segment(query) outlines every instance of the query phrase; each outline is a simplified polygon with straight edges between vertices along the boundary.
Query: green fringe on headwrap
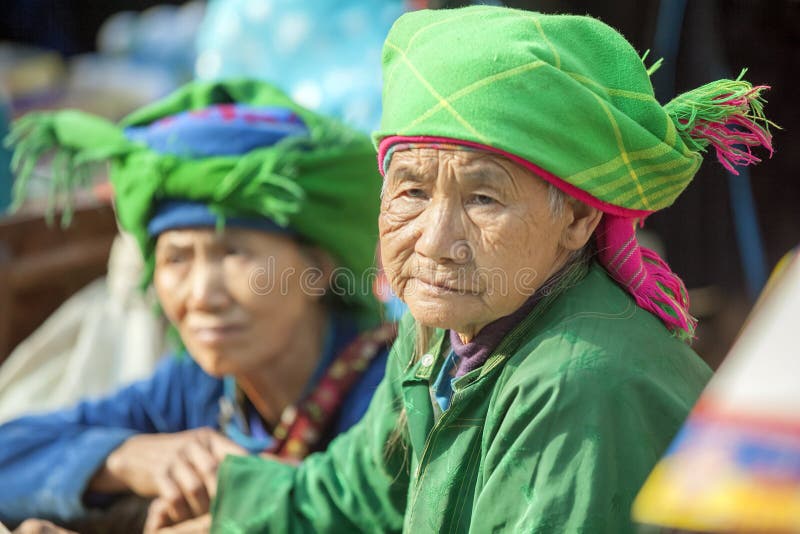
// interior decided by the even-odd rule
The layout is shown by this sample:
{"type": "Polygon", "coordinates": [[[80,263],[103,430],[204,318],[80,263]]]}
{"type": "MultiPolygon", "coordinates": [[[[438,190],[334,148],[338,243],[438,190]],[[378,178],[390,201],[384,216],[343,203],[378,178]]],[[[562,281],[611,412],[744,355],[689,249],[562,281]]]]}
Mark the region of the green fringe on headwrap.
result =
{"type": "Polygon", "coordinates": [[[65,110],[60,112],[43,112],[31,113],[15,122],[4,143],[8,147],[16,146],[11,165],[16,177],[13,187],[13,200],[11,211],[18,209],[25,200],[29,183],[38,161],[45,156],[52,153],[52,162],[50,166],[51,179],[46,216],[51,223],[58,203],[64,206],[61,220],[62,228],[70,224],[73,213],[71,196],[75,190],[86,187],[90,184],[94,164],[107,161],[109,157],[126,152],[131,144],[117,126],[107,120],[75,110],[65,110]],[[75,137],[74,132],[82,134],[75,137]]]}
{"type": "Polygon", "coordinates": [[[646,60],[650,53],[650,49],[648,49],[641,55],[641,60],[643,64],[646,68],[646,72],[648,76],[652,77],[654,73],[658,71],[661,67],[663,63],[664,59],[662,58],[657,59],[650,67],[646,67],[646,60]]]}
{"type": "Polygon", "coordinates": [[[329,251],[351,277],[347,287],[355,289],[340,297],[363,311],[362,318],[376,318],[378,306],[369,288],[363,291],[363,278],[373,266],[377,238],[380,180],[375,163],[375,152],[368,137],[331,118],[318,115],[294,103],[283,92],[265,83],[247,79],[218,82],[197,82],[186,85],[164,99],[135,112],[116,125],[104,119],[73,110],[30,114],[15,122],[5,144],[16,147],[12,165],[18,177],[14,185],[14,207],[23,202],[38,161],[52,153],[48,217],[51,221],[58,206],[63,206],[61,222],[64,227],[71,222],[73,192],[89,185],[97,164],[109,163],[117,216],[121,226],[135,237],[145,258],[144,286],[153,278],[155,242],[146,231],[154,207],[160,199],[182,199],[203,202],[219,216],[218,227],[222,228],[226,217],[266,217],[283,226],[287,226],[310,243],[329,251]],[[241,155],[191,159],[153,152],[145,144],[128,140],[123,131],[125,127],[145,125],[177,113],[225,103],[242,103],[254,106],[281,107],[293,111],[308,128],[308,136],[289,136],[270,146],[241,155]]]}

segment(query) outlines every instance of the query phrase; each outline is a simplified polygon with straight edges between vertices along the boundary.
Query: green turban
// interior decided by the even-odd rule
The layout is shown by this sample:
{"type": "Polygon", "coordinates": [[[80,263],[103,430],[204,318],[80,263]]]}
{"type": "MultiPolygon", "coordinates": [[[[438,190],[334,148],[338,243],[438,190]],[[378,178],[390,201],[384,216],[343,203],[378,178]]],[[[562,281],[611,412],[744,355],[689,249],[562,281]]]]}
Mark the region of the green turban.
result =
{"type": "Polygon", "coordinates": [[[148,266],[145,283],[151,280],[155,240],[146,228],[160,200],[180,199],[202,203],[218,216],[218,225],[223,225],[226,218],[266,218],[291,231],[304,241],[330,252],[338,263],[334,292],[372,317],[378,308],[369,284],[365,284],[375,260],[380,183],[375,164],[375,153],[368,137],[328,117],[321,116],[298,105],[279,90],[263,82],[240,80],[221,82],[197,82],[186,85],[164,99],[131,114],[116,125],[101,118],[73,110],[30,114],[16,122],[8,141],[17,145],[13,163],[18,175],[15,185],[17,204],[24,198],[27,182],[37,160],[53,150],[51,199],[53,208],[58,198],[68,201],[61,222],[69,224],[69,195],[77,188],[88,183],[96,163],[109,162],[117,215],[121,226],[136,237],[148,266]],[[246,153],[203,157],[158,153],[142,141],[133,141],[125,129],[143,126],[186,112],[227,104],[286,109],[295,114],[306,127],[303,135],[289,135],[272,144],[254,147],[246,153]]]}
{"type": "Polygon", "coordinates": [[[721,80],[685,94],[662,107],[655,98],[647,70],[641,58],[623,36],[599,20],[584,16],[552,15],[488,6],[476,6],[454,10],[418,11],[401,16],[388,34],[384,49],[383,115],[380,130],[373,135],[377,144],[389,136],[430,136],[471,141],[496,148],[533,162],[578,190],[583,191],[623,213],[642,215],[669,206],[692,179],[702,161],[700,152],[712,144],[726,166],[758,161],[748,148],[768,139],[766,132],[752,121],[764,123],[759,90],[742,80],[721,80]],[[741,117],[740,128],[724,122],[731,117],[741,117]]]}

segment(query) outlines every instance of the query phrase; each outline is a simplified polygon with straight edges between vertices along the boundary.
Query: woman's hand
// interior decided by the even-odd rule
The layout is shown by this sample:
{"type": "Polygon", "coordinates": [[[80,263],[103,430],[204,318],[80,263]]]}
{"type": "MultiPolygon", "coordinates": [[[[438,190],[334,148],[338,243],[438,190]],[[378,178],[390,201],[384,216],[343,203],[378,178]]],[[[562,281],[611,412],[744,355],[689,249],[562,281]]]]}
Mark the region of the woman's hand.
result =
{"type": "Polygon", "coordinates": [[[245,454],[244,450],[211,428],[202,428],[182,432],[159,434],[142,434],[131,437],[109,455],[103,466],[95,475],[88,486],[88,490],[103,493],[114,493],[130,491],[144,497],[160,497],[162,485],[158,484],[177,461],[190,452],[196,449],[196,444],[201,444],[203,448],[208,448],[208,443],[213,442],[214,446],[210,451],[220,455],[219,461],[228,453],[237,454],[245,454]]]}
{"type": "Polygon", "coordinates": [[[142,434],[133,436],[124,442],[107,457],[105,462],[89,483],[88,491],[104,493],[117,493],[130,491],[144,497],[158,497],[158,488],[156,480],[160,473],[166,470],[174,457],[188,442],[195,441],[197,433],[214,432],[210,429],[197,429],[183,432],[158,434],[142,434]]]}
{"type": "MultiPolygon", "coordinates": [[[[181,517],[180,510],[186,511],[186,503],[176,503],[162,497],[154,500],[150,507],[144,530],[145,534],[189,534],[210,532],[211,518],[207,506],[202,516],[187,520],[188,516],[178,519],[174,517],[181,517]]],[[[217,466],[226,454],[247,454],[244,450],[218,433],[213,436],[206,436],[214,454],[217,456],[217,466]]],[[[279,462],[294,466],[299,465],[300,461],[282,459],[270,453],[263,453],[258,456],[267,460],[279,462]]],[[[216,469],[215,467],[213,480],[206,487],[208,497],[205,502],[209,503],[216,493],[216,469]]],[[[187,488],[182,488],[181,492],[184,496],[187,491],[192,492],[187,488]]],[[[202,451],[194,451],[193,454],[202,455],[202,451]]],[[[197,487],[196,483],[193,487],[197,487]]]]}
{"type": "Polygon", "coordinates": [[[182,447],[176,451],[155,478],[158,497],[152,504],[149,511],[145,530],[149,532],[205,514],[209,511],[210,502],[216,493],[217,481],[216,475],[219,464],[227,454],[246,455],[246,451],[218,432],[206,428],[193,431],[192,439],[185,441],[182,447]]]}

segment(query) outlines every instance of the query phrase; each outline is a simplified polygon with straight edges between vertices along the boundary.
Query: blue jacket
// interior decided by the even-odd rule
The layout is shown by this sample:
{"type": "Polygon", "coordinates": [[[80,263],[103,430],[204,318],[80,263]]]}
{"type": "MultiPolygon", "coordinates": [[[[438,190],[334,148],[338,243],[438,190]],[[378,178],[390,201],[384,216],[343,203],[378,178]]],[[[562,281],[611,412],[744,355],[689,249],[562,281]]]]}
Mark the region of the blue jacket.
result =
{"type": "MultiPolygon", "coordinates": [[[[190,357],[167,357],[159,366],[151,378],[135,383],[105,398],[84,401],[69,409],[38,415],[26,416],[0,426],[0,523],[15,524],[29,517],[50,518],[63,521],[78,518],[86,512],[84,497],[89,481],[110,453],[130,437],[139,433],[172,433],[206,426],[219,429],[220,401],[226,398],[224,380],[208,376],[190,357]]],[[[331,437],[344,431],[360,419],[383,375],[387,355],[385,350],[377,356],[345,399],[331,437]]],[[[353,337],[338,331],[322,357],[321,367],[353,337]]],[[[241,443],[242,429],[231,428],[227,435],[247,448],[253,443],[241,443]]],[[[317,372],[312,383],[320,378],[317,372]]]]}

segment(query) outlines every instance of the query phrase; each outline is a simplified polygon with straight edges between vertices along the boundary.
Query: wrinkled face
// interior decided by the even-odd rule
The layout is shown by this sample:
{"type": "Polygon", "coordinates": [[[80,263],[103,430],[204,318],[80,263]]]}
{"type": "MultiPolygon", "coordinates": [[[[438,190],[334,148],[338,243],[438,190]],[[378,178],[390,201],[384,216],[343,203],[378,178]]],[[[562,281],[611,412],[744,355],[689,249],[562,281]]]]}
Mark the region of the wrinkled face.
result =
{"type": "Polygon", "coordinates": [[[561,267],[569,253],[559,243],[566,224],[564,216],[554,217],[550,212],[547,183],[518,165],[498,156],[480,152],[419,148],[394,153],[388,170],[379,221],[382,257],[387,276],[396,294],[405,301],[416,320],[424,325],[451,329],[471,337],[487,324],[516,310],[547,278],[561,267]]]}
{"type": "Polygon", "coordinates": [[[302,329],[304,318],[312,307],[319,304],[319,296],[325,286],[319,282],[323,274],[317,269],[319,277],[307,275],[315,269],[300,246],[290,238],[261,231],[231,228],[221,233],[206,228],[170,230],[160,235],[157,242],[154,283],[159,299],[168,318],[177,328],[186,348],[204,370],[214,376],[245,373],[249,370],[276,362],[291,337],[302,329]]]}

